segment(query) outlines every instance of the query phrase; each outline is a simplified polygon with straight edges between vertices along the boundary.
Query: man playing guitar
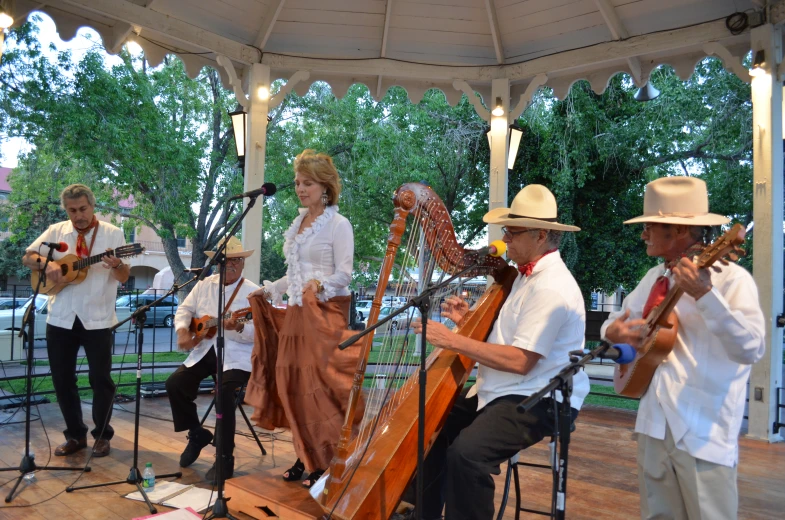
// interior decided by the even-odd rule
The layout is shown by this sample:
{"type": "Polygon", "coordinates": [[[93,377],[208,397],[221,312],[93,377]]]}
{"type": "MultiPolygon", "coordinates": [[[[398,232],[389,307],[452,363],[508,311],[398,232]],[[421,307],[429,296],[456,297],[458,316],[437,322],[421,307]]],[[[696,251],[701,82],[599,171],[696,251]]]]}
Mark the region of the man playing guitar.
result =
{"type": "MultiPolygon", "coordinates": [[[[93,391],[92,415],[95,426],[91,433],[95,439],[93,457],[108,456],[112,436],[114,432],[110,424],[115,386],[111,378],[112,352],[112,336],[110,328],[117,323],[115,304],[118,283],[127,282],[131,268],[115,256],[109,255],[103,258],[103,268],[90,268],[82,284],[67,286],[57,294],[50,295],[48,303],[47,326],[47,349],[51,367],[53,385],[66,425],[64,434],[67,441],[56,448],[55,456],[67,456],[86,447],[87,426],[83,422],[81,403],[76,384],[76,361],[79,348],[83,347],[88,361],[90,385],[93,391]]],[[[99,222],[94,214],[96,200],[92,191],[81,183],[65,187],[59,198],[70,220],[52,225],[28,247],[22,261],[30,269],[39,271],[44,268],[46,257],[38,253],[44,242],[63,242],[68,246],[67,250],[55,252],[53,257],[55,261],[69,253],[84,259],[91,256],[91,252],[109,251],[124,245],[125,239],[122,230],[106,222],[99,222]]],[[[57,284],[61,277],[60,267],[54,262],[49,262],[45,272],[47,284],[57,284]]]]}
{"type": "MultiPolygon", "coordinates": [[[[217,273],[199,282],[179,306],[175,316],[175,325],[179,350],[190,352],[189,358],[166,380],[166,387],[172,410],[175,432],[188,431],[188,443],[180,458],[180,467],[188,467],[198,458],[201,450],[213,440],[213,434],[201,426],[195,403],[200,383],[203,379],[216,374],[216,364],[215,337],[206,336],[195,346],[194,335],[189,329],[193,319],[216,316],[219,291],[224,290],[225,307],[221,315],[249,307],[248,295],[260,287],[242,277],[245,258],[251,255],[253,251],[243,251],[239,239],[231,237],[226,248],[226,271],[223,289],[218,288],[219,278],[217,273]]],[[[254,329],[234,314],[222,321],[225,333],[223,375],[221,392],[223,459],[223,476],[228,479],[232,476],[234,467],[235,393],[249,380],[251,369],[251,353],[253,349],[254,329]]],[[[215,482],[215,464],[206,474],[207,481],[215,482]]],[[[211,257],[214,253],[208,250],[207,255],[211,257]]]]}
{"type": "Polygon", "coordinates": [[[746,270],[732,263],[715,272],[698,268],[690,258],[708,244],[710,227],[728,223],[727,217],[709,213],[706,184],[701,180],[693,177],[667,177],[647,184],[644,199],[644,215],[624,222],[645,224],[640,238],[645,241],[648,255],[663,258],[665,263],[652,268],[624,301],[620,311],[612,313],[602,327],[603,337],[613,343],[627,343],[639,348],[645,319],[663,300],[670,284],[678,285],[684,292],[675,307],[678,328],[672,350],[655,371],[652,379],[640,402],[635,430],[638,434],[638,473],[642,519],[666,518],[673,519],[700,518],[733,519],[737,517],[738,499],[737,484],[738,438],[744,412],[750,366],[764,355],[764,321],[754,280],[746,270]]]}

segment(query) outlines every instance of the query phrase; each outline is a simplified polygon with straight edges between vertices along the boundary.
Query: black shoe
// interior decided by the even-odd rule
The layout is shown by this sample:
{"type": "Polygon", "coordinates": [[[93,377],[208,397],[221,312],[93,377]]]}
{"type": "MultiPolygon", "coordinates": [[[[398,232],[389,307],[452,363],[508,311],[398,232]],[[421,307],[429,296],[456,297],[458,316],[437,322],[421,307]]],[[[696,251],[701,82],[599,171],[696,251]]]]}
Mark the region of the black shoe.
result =
{"type": "Polygon", "coordinates": [[[297,481],[301,480],[305,469],[304,465],[300,459],[298,458],[294,465],[285,472],[283,473],[282,477],[284,481],[297,481]]]}
{"type": "Polygon", "coordinates": [[[194,463],[198,458],[202,449],[213,441],[213,434],[209,430],[202,428],[195,430],[190,431],[187,437],[189,441],[185,449],[181,455],[179,463],[181,467],[187,467],[194,463]]]}
{"type": "MultiPolygon", "coordinates": [[[[223,456],[223,466],[222,471],[224,480],[230,479],[233,475],[234,467],[234,460],[235,460],[233,456],[223,456]]],[[[216,485],[216,464],[214,463],[212,467],[207,471],[206,475],[206,479],[210,485],[216,485]]]]}
{"type": "Polygon", "coordinates": [[[303,486],[307,488],[311,488],[321,477],[325,472],[325,469],[319,469],[310,473],[306,479],[302,483],[303,486]]]}

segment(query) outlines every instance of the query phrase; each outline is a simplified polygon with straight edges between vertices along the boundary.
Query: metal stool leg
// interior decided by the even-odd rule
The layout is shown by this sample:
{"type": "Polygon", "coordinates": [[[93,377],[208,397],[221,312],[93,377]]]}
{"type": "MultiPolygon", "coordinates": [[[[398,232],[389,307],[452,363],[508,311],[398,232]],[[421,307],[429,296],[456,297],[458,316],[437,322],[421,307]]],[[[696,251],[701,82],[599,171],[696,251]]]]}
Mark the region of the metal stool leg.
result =
{"type": "MultiPolygon", "coordinates": [[[[509,492],[511,479],[514,463],[510,460],[508,460],[508,465],[505,478],[505,482],[502,500],[499,509],[496,520],[502,520],[508,499],[509,492]]],[[[518,493],[516,488],[516,497],[518,493]]]]}
{"type": "Polygon", "coordinates": [[[200,422],[200,425],[203,425],[211,411],[215,404],[215,395],[214,395],[212,400],[206,411],[203,416],[200,422]]]}

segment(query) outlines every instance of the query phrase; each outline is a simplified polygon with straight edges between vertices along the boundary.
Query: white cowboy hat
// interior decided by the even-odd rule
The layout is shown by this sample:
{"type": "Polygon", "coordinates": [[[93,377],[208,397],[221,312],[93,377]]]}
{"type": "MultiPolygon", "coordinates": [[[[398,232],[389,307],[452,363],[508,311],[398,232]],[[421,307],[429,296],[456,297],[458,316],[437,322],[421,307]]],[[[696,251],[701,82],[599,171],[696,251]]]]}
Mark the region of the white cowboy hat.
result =
{"type": "Polygon", "coordinates": [[[645,223],[679,224],[694,226],[713,226],[729,223],[730,219],[718,214],[709,213],[709,209],[707,189],[705,182],[694,177],[677,176],[660,178],[651,182],[646,185],[644,197],[644,215],[625,221],[624,224],[645,223]]]}
{"type": "Polygon", "coordinates": [[[565,231],[580,231],[579,227],[563,224],[557,222],[557,204],[554,195],[544,186],[537,184],[531,184],[521,189],[514,199],[510,208],[495,208],[484,215],[483,221],[487,223],[508,226],[565,231]]]}
{"type": "MultiPolygon", "coordinates": [[[[244,251],[240,240],[235,237],[231,237],[228,242],[225,252],[227,258],[238,258],[236,257],[245,258],[251,256],[255,250],[244,251]]],[[[206,256],[212,258],[216,252],[213,251],[205,251],[206,256]]],[[[216,246],[216,249],[221,246],[225,239],[221,239],[216,246]]]]}

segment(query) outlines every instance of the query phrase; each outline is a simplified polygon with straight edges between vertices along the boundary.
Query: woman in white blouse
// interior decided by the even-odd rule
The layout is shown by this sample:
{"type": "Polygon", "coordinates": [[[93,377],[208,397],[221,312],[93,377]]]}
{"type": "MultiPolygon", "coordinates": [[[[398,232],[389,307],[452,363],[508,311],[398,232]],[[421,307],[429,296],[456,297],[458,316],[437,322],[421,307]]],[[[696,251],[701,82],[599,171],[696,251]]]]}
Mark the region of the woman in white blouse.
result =
{"type": "Polygon", "coordinates": [[[353,230],[348,220],[338,213],[337,203],[341,188],[339,175],[329,156],[305,149],[294,161],[296,193],[303,207],[284,236],[284,255],[288,266],[286,276],[274,282],[264,281],[264,288],[249,297],[253,310],[256,333],[252,374],[245,400],[255,406],[254,419],[262,428],[291,427],[298,460],[282,477],[288,481],[300,481],[306,469],[310,472],[303,485],[311,486],[329,465],[340,433],[353,375],[359,355],[358,347],[339,352],[337,347],[347,329],[351,297],[348,287],[351,280],[354,249],[353,230]],[[271,299],[273,305],[281,303],[284,293],[288,296],[286,312],[275,308],[266,300],[271,299]]]}

